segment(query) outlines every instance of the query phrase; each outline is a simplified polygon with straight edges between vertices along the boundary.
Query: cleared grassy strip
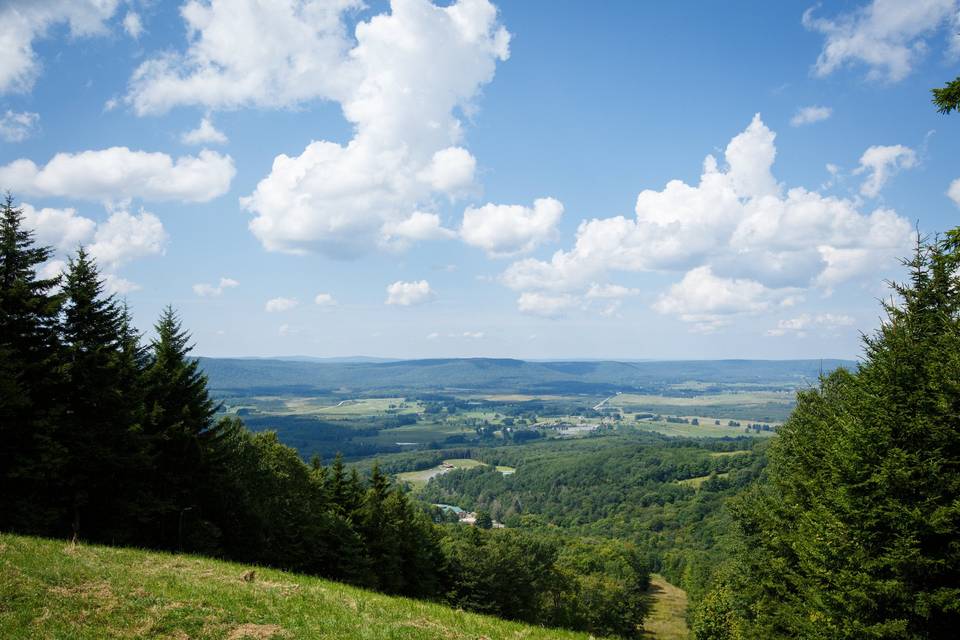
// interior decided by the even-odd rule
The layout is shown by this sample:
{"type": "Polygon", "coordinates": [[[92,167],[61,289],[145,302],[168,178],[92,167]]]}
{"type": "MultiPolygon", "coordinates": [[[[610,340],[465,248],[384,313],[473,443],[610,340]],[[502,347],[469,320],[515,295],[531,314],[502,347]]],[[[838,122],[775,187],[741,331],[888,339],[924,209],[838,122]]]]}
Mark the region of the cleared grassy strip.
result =
{"type": "Polygon", "coordinates": [[[446,472],[450,469],[443,465],[449,465],[455,468],[469,469],[484,465],[485,463],[470,459],[445,459],[442,464],[428,469],[417,471],[400,473],[396,475],[397,480],[403,482],[407,482],[417,489],[423,486],[433,477],[446,472]]]}
{"type": "Polygon", "coordinates": [[[139,638],[209,640],[275,639],[407,640],[462,639],[588,639],[588,634],[535,627],[457,611],[440,605],[378,594],[315,578],[191,556],[94,546],[0,534],[0,637],[45,640],[87,640],[139,638]]]}
{"type": "Polygon", "coordinates": [[[644,622],[644,638],[659,640],[686,640],[689,636],[689,630],[686,623],[687,595],[683,590],[671,584],[658,574],[652,574],[648,596],[651,607],[648,615],[644,622]]]}
{"type": "MultiPolygon", "coordinates": [[[[690,486],[698,490],[702,484],[711,478],[711,475],[706,475],[697,477],[680,480],[679,479],[678,484],[690,486]]],[[[729,476],[729,472],[717,473],[715,477],[722,478],[729,476]]]]}

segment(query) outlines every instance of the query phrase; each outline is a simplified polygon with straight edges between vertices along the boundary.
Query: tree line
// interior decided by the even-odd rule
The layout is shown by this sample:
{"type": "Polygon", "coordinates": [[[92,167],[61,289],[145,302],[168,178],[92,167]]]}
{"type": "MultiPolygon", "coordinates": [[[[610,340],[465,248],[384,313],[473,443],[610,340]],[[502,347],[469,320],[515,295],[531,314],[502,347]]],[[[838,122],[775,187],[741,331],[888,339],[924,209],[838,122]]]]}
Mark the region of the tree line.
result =
{"type": "Polygon", "coordinates": [[[163,310],[149,342],[135,329],[127,306],[106,291],[94,260],[80,247],[59,276],[44,278],[38,272],[52,258],[52,249],[36,244],[11,196],[0,207],[0,530],[94,542],[199,553],[319,575],[391,593],[436,600],[468,609],[534,623],[633,637],[641,632],[649,570],[636,546],[622,542],[567,538],[556,535],[435,524],[431,507],[412,500],[375,465],[367,475],[347,470],[341,456],[325,466],[316,457],[309,465],[270,431],[252,433],[237,416],[215,419],[218,409],[192,351],[190,338],[172,307],[163,310]]]}

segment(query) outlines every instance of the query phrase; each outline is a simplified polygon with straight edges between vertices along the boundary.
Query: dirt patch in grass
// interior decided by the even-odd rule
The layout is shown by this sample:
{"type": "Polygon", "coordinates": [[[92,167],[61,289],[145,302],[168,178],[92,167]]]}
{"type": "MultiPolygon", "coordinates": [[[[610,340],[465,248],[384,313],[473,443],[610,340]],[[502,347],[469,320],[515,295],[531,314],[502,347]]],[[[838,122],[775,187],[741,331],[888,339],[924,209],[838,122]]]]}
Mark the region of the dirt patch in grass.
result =
{"type": "Polygon", "coordinates": [[[248,623],[235,628],[228,636],[226,640],[267,640],[285,635],[283,630],[280,626],[271,624],[267,625],[248,623]]]}

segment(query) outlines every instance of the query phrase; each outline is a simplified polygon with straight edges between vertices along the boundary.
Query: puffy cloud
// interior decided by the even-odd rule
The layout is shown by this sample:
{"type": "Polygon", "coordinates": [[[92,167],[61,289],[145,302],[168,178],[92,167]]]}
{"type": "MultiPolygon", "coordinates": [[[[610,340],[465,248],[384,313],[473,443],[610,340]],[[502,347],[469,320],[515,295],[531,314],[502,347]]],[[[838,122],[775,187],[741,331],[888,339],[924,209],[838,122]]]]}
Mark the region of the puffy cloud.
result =
{"type": "Polygon", "coordinates": [[[36,209],[29,204],[24,203],[20,206],[24,214],[24,226],[33,230],[36,242],[40,245],[53,247],[59,254],[64,255],[73,251],[79,246],[85,244],[92,238],[96,228],[96,222],[91,219],[78,215],[76,210],[72,208],[61,209],[51,208],[36,209]]]}
{"type": "Polygon", "coordinates": [[[466,243],[483,249],[489,256],[502,257],[528,252],[553,235],[564,210],[562,203],[552,198],[541,198],[535,200],[532,208],[519,205],[499,205],[490,203],[478,208],[468,207],[464,213],[460,233],[461,237],[466,243]]]}
{"type": "Polygon", "coordinates": [[[174,200],[205,202],[223,194],[228,190],[235,172],[232,158],[205,149],[196,156],[183,156],[175,160],[165,153],[133,151],[125,147],[112,147],[107,149],[75,153],[58,153],[42,168],[30,160],[20,159],[0,167],[0,183],[18,193],[35,196],[59,196],[98,201],[113,201],[134,198],[149,200],[174,200]]]}
{"type": "Polygon", "coordinates": [[[960,177],[952,182],[948,190],[947,194],[954,202],[958,206],[960,206],[960,177]]]}
{"type": "Polygon", "coordinates": [[[826,76],[840,68],[855,63],[867,65],[869,79],[896,82],[906,77],[927,49],[926,40],[937,30],[951,23],[956,23],[959,10],[957,0],[874,0],[868,4],[833,19],[815,17],[813,8],[806,11],[802,17],[805,28],[825,34],[825,43],[813,69],[818,76],[826,76]]]}
{"type": "Polygon", "coordinates": [[[331,294],[327,293],[318,293],[314,299],[315,304],[319,306],[326,307],[335,306],[337,302],[331,294]]]}
{"type": "Polygon", "coordinates": [[[425,279],[419,281],[411,282],[397,281],[387,286],[387,297],[385,303],[389,305],[410,306],[425,303],[434,297],[435,293],[425,279]]]}
{"type": "Polygon", "coordinates": [[[104,286],[108,294],[116,294],[122,296],[141,289],[141,286],[129,280],[112,273],[108,273],[103,275],[104,286]]]}
{"type": "MultiPolygon", "coordinates": [[[[334,70],[321,74],[312,94],[338,101],[355,132],[353,139],[343,145],[323,140],[311,142],[299,156],[277,155],[271,171],[241,203],[255,215],[249,228],[268,250],[294,252],[318,251],[337,257],[349,257],[383,244],[383,237],[418,213],[431,208],[436,194],[454,195],[470,186],[476,160],[461,146],[462,124],[454,111],[470,111],[472,98],[493,76],[497,60],[507,59],[509,34],[497,24],[497,9],[486,0],[462,0],[442,8],[426,0],[394,0],[389,14],[380,14],[356,26],[356,45],[348,52],[338,43],[334,70]]],[[[297,3],[305,12],[309,5],[297,3]]]]}
{"type": "Polygon", "coordinates": [[[436,214],[417,211],[405,220],[385,223],[381,229],[381,244],[387,246],[398,249],[405,249],[412,241],[438,240],[455,237],[456,233],[441,226],[440,217],[436,214]]]}
{"type": "Polygon", "coordinates": [[[902,145],[879,145],[869,147],[860,158],[859,166],[854,172],[855,176],[867,172],[868,176],[861,186],[860,193],[868,197],[876,197],[888,180],[900,170],[914,167],[917,162],[916,154],[913,150],[902,145]]]}
{"type": "Polygon", "coordinates": [[[149,212],[141,211],[139,215],[133,215],[125,211],[115,211],[105,222],[98,225],[92,243],[88,247],[89,253],[102,265],[110,269],[114,269],[134,259],[145,256],[162,254],[168,237],[159,219],[149,212]]]}
{"type": "Polygon", "coordinates": [[[299,303],[296,299],[281,297],[277,297],[267,301],[265,305],[265,311],[271,313],[285,312],[297,307],[299,303]]]}
{"type": "Polygon", "coordinates": [[[194,105],[219,109],[252,106],[277,108],[293,106],[309,100],[335,96],[354,78],[343,66],[349,44],[342,18],[345,12],[362,7],[360,0],[215,0],[211,1],[189,0],[180,9],[188,35],[188,47],[184,53],[166,53],[145,61],[134,71],[126,99],[140,115],[162,113],[175,106],[194,105]]]}
{"type": "Polygon", "coordinates": [[[32,135],[39,120],[39,114],[31,112],[14,112],[8,109],[0,118],[0,138],[8,142],[20,142],[26,139],[32,135]]]}
{"type": "Polygon", "coordinates": [[[679,316],[682,321],[692,323],[696,331],[709,332],[727,324],[729,316],[764,312],[778,304],[788,307],[795,299],[795,291],[790,289],[771,289],[753,280],[718,277],[714,275],[710,266],[701,266],[688,271],[681,281],[671,286],[668,291],[660,296],[653,306],[660,313],[679,316]]]}
{"type": "Polygon", "coordinates": [[[239,286],[239,282],[233,279],[225,277],[221,277],[217,285],[206,283],[202,283],[194,284],[192,288],[195,294],[201,297],[219,297],[227,289],[239,286]]]}
{"type": "Polygon", "coordinates": [[[33,48],[34,41],[45,37],[50,27],[62,23],[69,23],[71,36],[75,38],[105,34],[107,30],[105,23],[114,13],[120,0],[8,0],[0,6],[0,41],[4,53],[0,57],[0,93],[29,91],[40,73],[41,65],[33,48]]]}
{"type": "Polygon", "coordinates": [[[523,292],[517,300],[518,309],[522,312],[528,314],[554,318],[562,315],[579,304],[578,298],[568,294],[554,295],[537,292],[523,292]]]}
{"type": "MultiPolygon", "coordinates": [[[[776,152],[773,134],[757,115],[746,130],[733,138],[725,151],[726,166],[721,167],[715,158],[707,156],[699,183],[693,186],[673,179],[661,190],[645,190],[638,194],[635,219],[620,216],[582,221],[573,248],[555,252],[549,260],[524,259],[514,262],[501,274],[501,282],[516,291],[571,296],[581,302],[600,293],[596,288],[612,271],[633,272],[649,271],[685,273],[684,279],[657,302],[656,310],[685,317],[703,331],[722,326],[722,316],[744,312],[756,313],[775,308],[776,303],[788,302],[807,289],[817,287],[827,290],[845,281],[865,275],[874,275],[910,249],[911,224],[888,208],[861,213],[858,201],[828,196],[800,187],[786,188],[778,183],[771,171],[776,152]],[[725,305],[715,300],[707,308],[690,306],[688,291],[715,286],[721,299],[737,302],[725,305]]],[[[877,165],[887,173],[887,165],[877,165]]]]}
{"type": "Polygon", "coordinates": [[[137,258],[163,254],[168,237],[159,219],[151,213],[142,211],[136,216],[124,210],[114,210],[104,222],[98,223],[91,219],[77,214],[75,209],[36,208],[24,202],[21,206],[24,213],[24,225],[33,231],[38,244],[54,247],[54,257],[46,266],[42,273],[55,276],[66,265],[65,258],[83,245],[104,271],[102,275],[110,292],[124,294],[139,289],[138,285],[122,278],[115,273],[116,269],[137,258]]]}
{"type": "Polygon", "coordinates": [[[832,108],[821,106],[808,106],[799,108],[789,123],[795,127],[814,123],[828,119],[832,114],[832,108]]]}
{"type": "Polygon", "coordinates": [[[454,195],[469,188],[473,183],[476,166],[476,159],[465,149],[461,147],[449,147],[434,153],[429,165],[418,174],[418,178],[426,182],[436,190],[454,195]]]}
{"type": "Polygon", "coordinates": [[[777,326],[766,331],[767,336],[781,336],[789,334],[793,334],[799,337],[804,337],[810,329],[817,329],[834,330],[838,328],[852,326],[855,322],[854,318],[845,314],[835,314],[829,313],[814,315],[806,313],[796,317],[778,321],[777,326]]]}
{"type": "Polygon", "coordinates": [[[227,136],[216,128],[209,117],[203,117],[197,128],[181,134],[181,142],[190,145],[219,144],[226,144],[228,140],[227,136]]]}
{"type": "Polygon", "coordinates": [[[144,31],[141,18],[139,14],[132,11],[128,11],[125,16],[122,22],[125,32],[131,37],[137,40],[144,31]]]}

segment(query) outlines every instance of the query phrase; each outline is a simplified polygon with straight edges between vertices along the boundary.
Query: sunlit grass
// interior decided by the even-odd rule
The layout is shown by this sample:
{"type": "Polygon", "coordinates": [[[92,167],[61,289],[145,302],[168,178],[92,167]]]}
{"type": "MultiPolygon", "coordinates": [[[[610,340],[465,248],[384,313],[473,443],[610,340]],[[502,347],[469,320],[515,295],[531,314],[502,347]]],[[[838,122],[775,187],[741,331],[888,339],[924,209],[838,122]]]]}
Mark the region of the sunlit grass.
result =
{"type": "Polygon", "coordinates": [[[175,640],[309,639],[376,640],[490,639],[509,638],[541,639],[588,638],[587,634],[534,627],[454,610],[437,604],[386,596],[316,578],[190,556],[111,548],[0,534],[0,638],[43,640],[86,640],[148,638],[175,640]]]}

